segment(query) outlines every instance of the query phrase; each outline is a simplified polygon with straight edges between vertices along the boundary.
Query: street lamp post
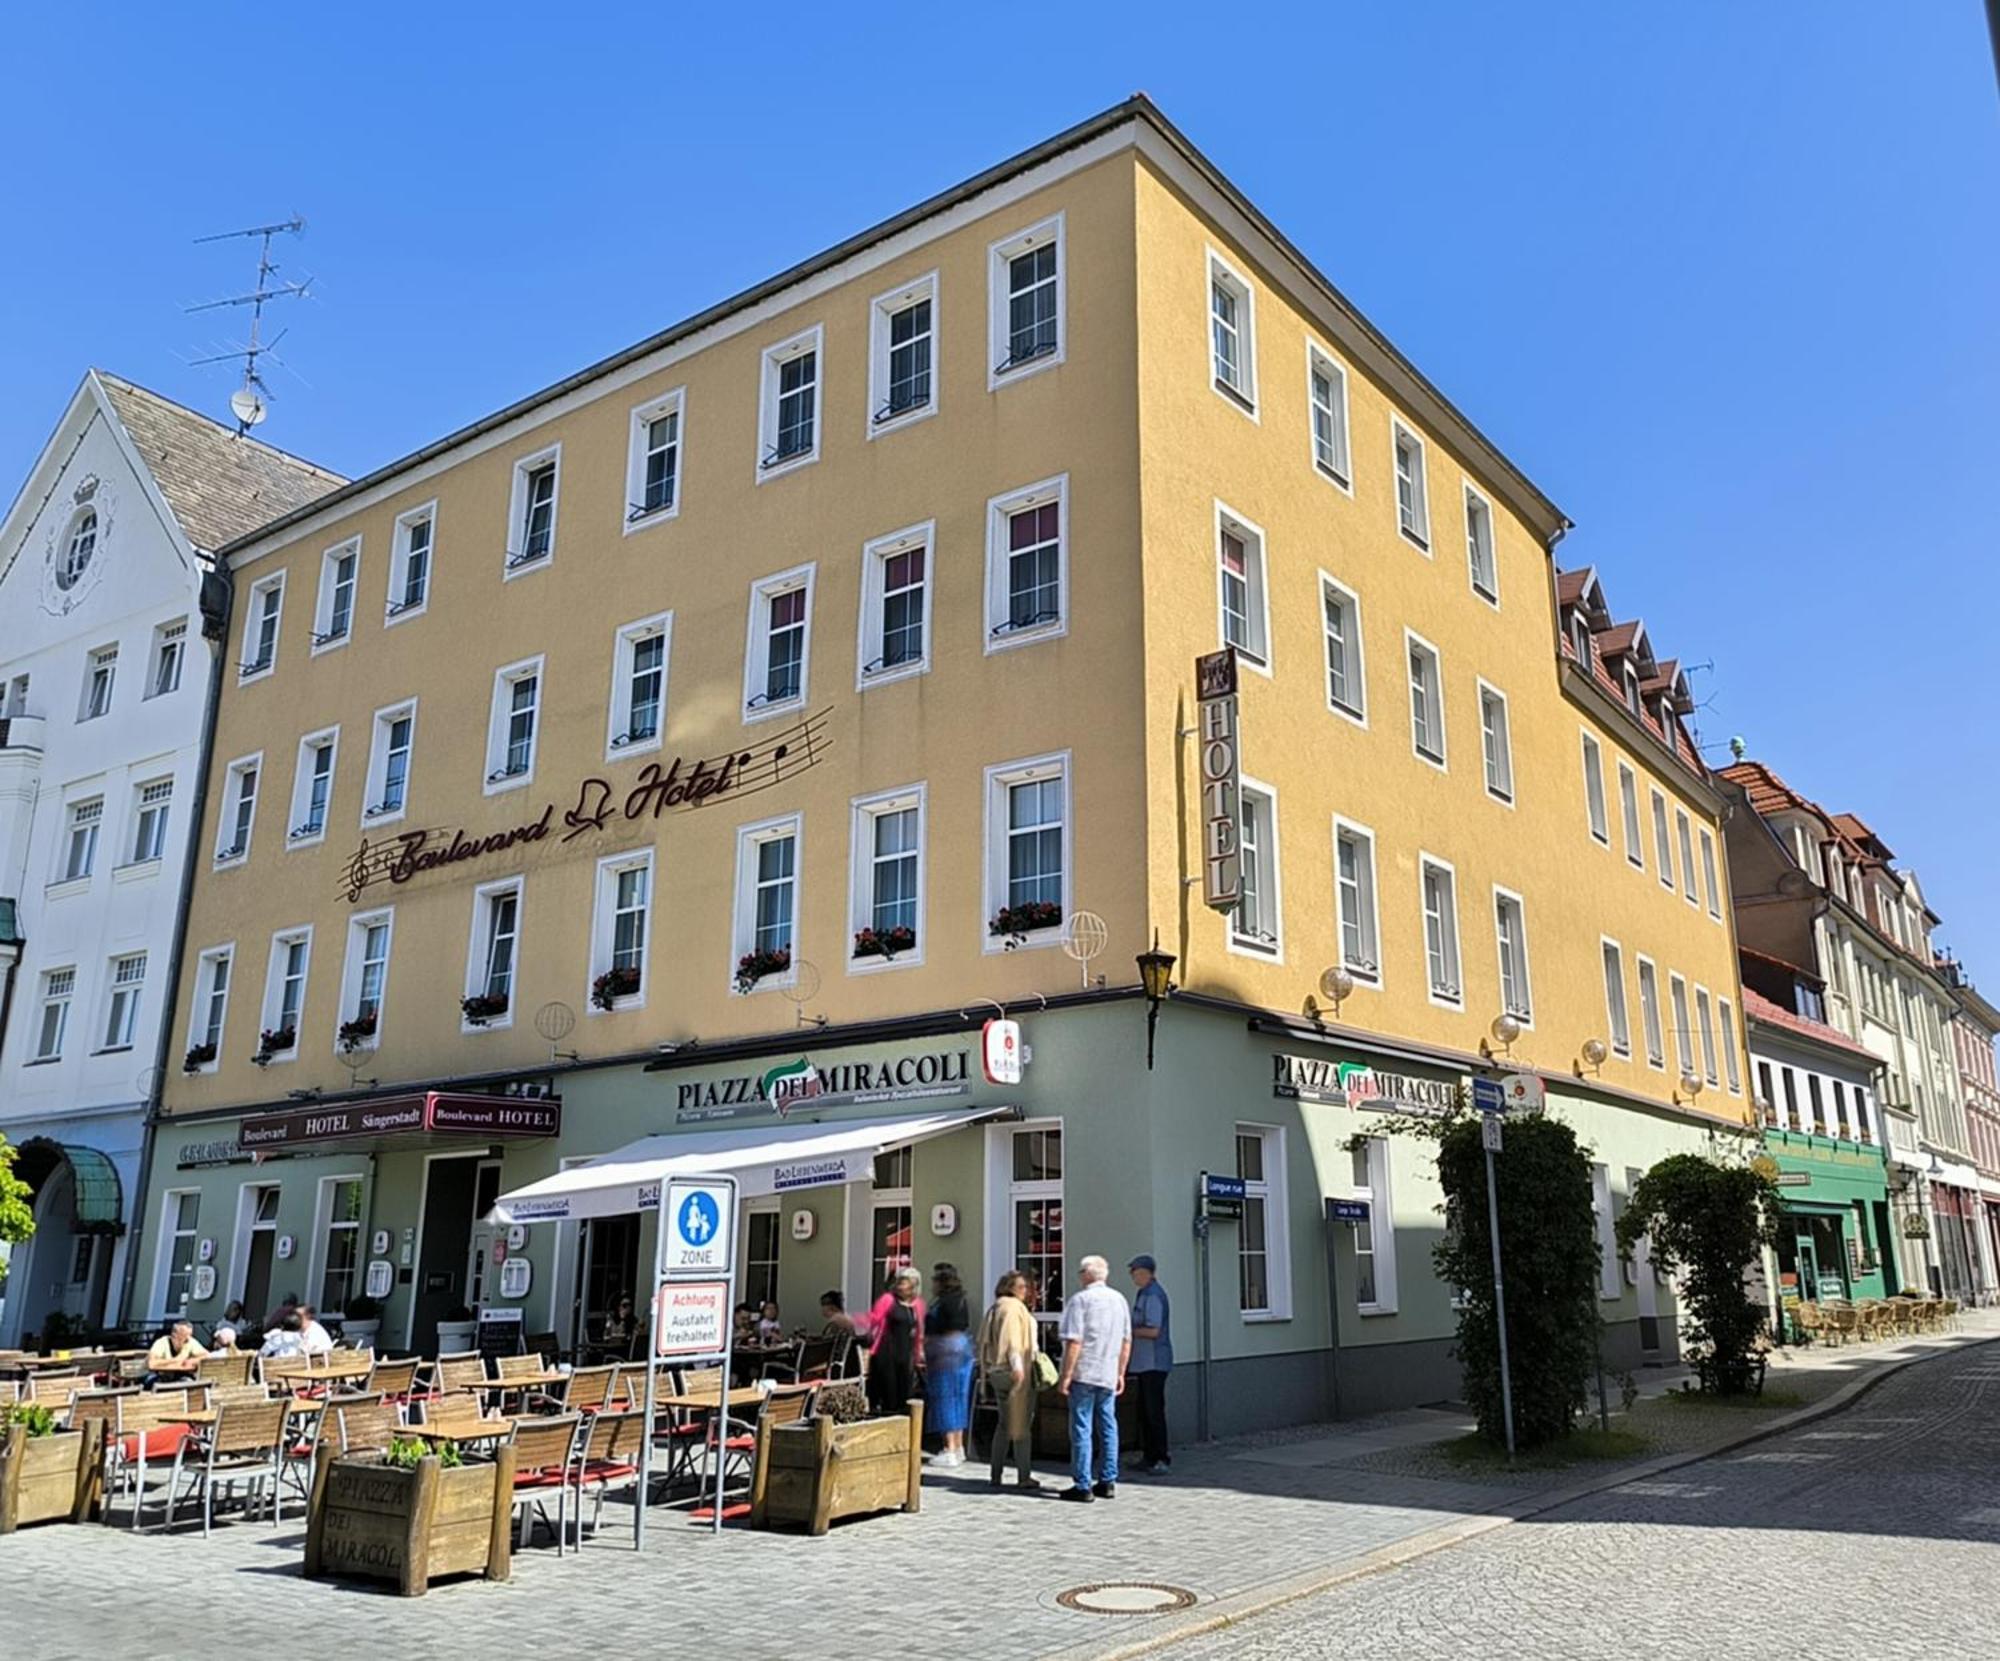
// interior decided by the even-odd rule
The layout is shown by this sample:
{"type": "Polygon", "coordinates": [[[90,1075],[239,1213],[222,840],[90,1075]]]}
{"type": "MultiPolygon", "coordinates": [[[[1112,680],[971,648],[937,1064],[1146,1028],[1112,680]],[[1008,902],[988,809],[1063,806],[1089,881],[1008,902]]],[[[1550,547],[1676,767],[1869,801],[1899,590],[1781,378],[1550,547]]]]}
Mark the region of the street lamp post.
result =
{"type": "Polygon", "coordinates": [[[1136,960],[1144,993],[1148,1003],[1147,1026],[1147,1069],[1153,1070],[1155,1050],[1155,1031],[1162,1004],[1171,992],[1171,974],[1177,960],[1174,955],[1161,950],[1156,929],[1151,949],[1138,954],[1136,960]]]}

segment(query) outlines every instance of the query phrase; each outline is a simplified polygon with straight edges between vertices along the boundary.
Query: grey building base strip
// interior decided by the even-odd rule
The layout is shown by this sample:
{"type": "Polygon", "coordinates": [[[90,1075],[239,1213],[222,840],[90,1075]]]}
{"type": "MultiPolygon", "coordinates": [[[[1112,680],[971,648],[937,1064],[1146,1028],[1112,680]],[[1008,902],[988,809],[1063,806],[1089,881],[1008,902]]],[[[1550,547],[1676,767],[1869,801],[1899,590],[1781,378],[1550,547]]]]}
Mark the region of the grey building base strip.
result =
{"type": "Polygon", "coordinates": [[[1461,1519],[1335,1565],[1310,1570],[1206,1604],[1200,1613],[1161,1627],[1132,1642],[1108,1649],[1087,1642],[1051,1653],[1050,1661],[1124,1661],[1153,1654],[1180,1642],[1221,1631],[1293,1601],[1402,1566],[1505,1526],[1556,1510],[1587,1497],[1668,1472],[1782,1434],[1843,1411],[1884,1380],[1905,1368],[2000,1339],[2000,1333],[1969,1337],[1948,1347],[1890,1362],[1834,1392],[1824,1400],[1697,1450],[1675,1453],[1461,1519]]]}

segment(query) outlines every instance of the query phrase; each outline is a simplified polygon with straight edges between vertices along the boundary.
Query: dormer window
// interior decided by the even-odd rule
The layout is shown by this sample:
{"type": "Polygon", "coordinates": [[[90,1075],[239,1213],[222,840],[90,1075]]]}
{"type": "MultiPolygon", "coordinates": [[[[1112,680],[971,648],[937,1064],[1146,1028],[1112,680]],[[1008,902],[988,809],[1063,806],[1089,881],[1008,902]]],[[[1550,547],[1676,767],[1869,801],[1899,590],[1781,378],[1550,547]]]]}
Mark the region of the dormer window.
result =
{"type": "Polygon", "coordinates": [[[1592,665],[1591,632],[1587,616],[1580,610],[1572,614],[1572,641],[1579,665],[1587,670],[1592,665]]]}
{"type": "Polygon", "coordinates": [[[1643,703],[1638,672],[1631,662],[1627,661],[1623,668],[1623,679],[1625,698],[1628,706],[1635,717],[1643,718],[1643,703]]]}

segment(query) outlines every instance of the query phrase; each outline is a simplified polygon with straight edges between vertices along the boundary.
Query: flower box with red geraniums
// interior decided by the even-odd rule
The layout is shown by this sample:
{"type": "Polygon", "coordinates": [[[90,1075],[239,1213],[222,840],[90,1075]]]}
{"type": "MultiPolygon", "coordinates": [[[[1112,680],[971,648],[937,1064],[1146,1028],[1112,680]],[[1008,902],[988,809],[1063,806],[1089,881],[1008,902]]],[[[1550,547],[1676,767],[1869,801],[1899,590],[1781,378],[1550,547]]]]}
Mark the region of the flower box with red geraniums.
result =
{"type": "Polygon", "coordinates": [[[203,1042],[190,1047],[184,1058],[183,1067],[184,1072],[192,1074],[217,1059],[218,1047],[213,1043],[203,1042]]]}
{"type": "Polygon", "coordinates": [[[482,993],[467,996],[461,999],[462,1014],[466,1022],[475,1026],[482,1026],[507,1013],[510,1006],[509,996],[503,994],[482,993]]]}
{"type": "Polygon", "coordinates": [[[916,933],[911,927],[900,925],[881,931],[866,927],[855,934],[852,955],[854,959],[871,958],[894,959],[898,954],[914,951],[916,944],[916,933]]]}
{"type": "Polygon", "coordinates": [[[371,1013],[341,1023],[338,1029],[338,1042],[340,1047],[350,1049],[360,1046],[375,1037],[378,1029],[378,1018],[371,1013]]]}
{"type": "Polygon", "coordinates": [[[1001,907],[989,924],[989,934],[1019,940],[1030,933],[1060,926],[1063,920],[1061,907],[1053,902],[1031,901],[1019,905],[1001,907]]]}
{"type": "Polygon", "coordinates": [[[260,1032],[259,1045],[254,1059],[263,1062],[275,1055],[291,1051],[296,1047],[297,1035],[295,1027],[285,1027],[277,1029],[265,1029],[260,1032]]]}
{"type": "Polygon", "coordinates": [[[792,966],[792,954],[788,948],[760,949],[746,954],[739,959],[734,978],[735,989],[740,994],[748,994],[765,977],[786,972],[792,966]]]}
{"type": "Polygon", "coordinates": [[[598,976],[593,983],[590,1000],[596,1007],[608,1011],[614,1008],[617,999],[634,995],[639,991],[641,983],[640,969],[634,966],[613,967],[598,976]]]}

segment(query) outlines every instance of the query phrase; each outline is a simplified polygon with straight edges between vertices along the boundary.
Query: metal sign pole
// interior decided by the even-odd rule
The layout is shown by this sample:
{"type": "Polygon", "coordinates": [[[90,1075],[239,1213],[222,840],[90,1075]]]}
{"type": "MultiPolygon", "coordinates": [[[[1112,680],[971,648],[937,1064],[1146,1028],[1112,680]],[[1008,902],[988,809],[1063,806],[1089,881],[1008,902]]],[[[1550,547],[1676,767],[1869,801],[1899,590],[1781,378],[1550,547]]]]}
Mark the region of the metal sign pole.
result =
{"type": "Polygon", "coordinates": [[[1503,1283],[1495,1162],[1493,1149],[1488,1145],[1484,1151],[1494,1294],[1498,1332],[1499,1362],[1507,1452],[1511,1462],[1515,1454],[1515,1425],[1511,1389],[1503,1283]]]}
{"type": "Polygon", "coordinates": [[[662,1327],[660,1289],[664,1285],[668,1219],[665,1206],[656,1206],[656,1242],[652,1305],[647,1334],[646,1374],[644,1394],[644,1430],[640,1451],[640,1472],[635,1504],[634,1541],[635,1551],[643,1550],[646,1514],[650,1499],[650,1483],[656,1415],[656,1389],[658,1353],[662,1327]]]}
{"type": "Polygon", "coordinates": [[[726,1445],[728,1437],[735,1309],[737,1304],[737,1253],[734,1242],[739,1219],[738,1191],[733,1176],[730,1180],[731,1201],[729,1223],[731,1231],[728,1254],[728,1293],[724,1315],[724,1335],[714,1446],[716,1477],[712,1532],[719,1537],[723,1524],[726,1464],[726,1445]]]}
{"type": "Polygon", "coordinates": [[[1205,1191],[1207,1175],[1205,1171],[1200,1174],[1195,1222],[1194,1226],[1199,1248],[1200,1318],[1200,1359],[1197,1376],[1197,1443],[1204,1443],[1209,1439],[1210,1405],[1209,1401],[1211,1332],[1210,1295],[1210,1221],[1207,1215],[1205,1191]]]}

